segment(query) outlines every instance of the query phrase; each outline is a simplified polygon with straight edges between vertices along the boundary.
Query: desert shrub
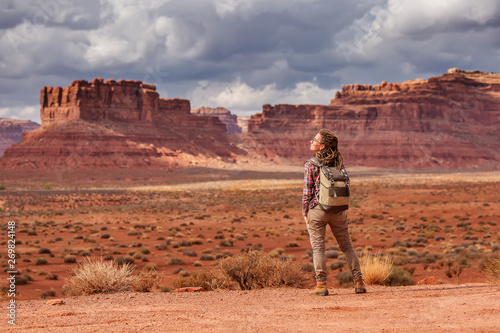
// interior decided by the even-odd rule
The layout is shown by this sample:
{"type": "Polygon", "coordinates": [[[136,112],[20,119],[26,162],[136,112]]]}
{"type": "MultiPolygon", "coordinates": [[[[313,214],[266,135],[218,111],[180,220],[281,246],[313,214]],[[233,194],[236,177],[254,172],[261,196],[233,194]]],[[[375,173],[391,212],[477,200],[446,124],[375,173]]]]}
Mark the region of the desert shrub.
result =
{"type": "Polygon", "coordinates": [[[40,257],[36,259],[35,264],[36,265],[44,265],[48,264],[48,262],[46,258],[44,257],[40,257]]]}
{"type": "Polygon", "coordinates": [[[136,275],[136,279],[133,291],[144,292],[150,292],[154,286],[156,284],[160,281],[160,277],[156,269],[149,269],[151,270],[143,271],[139,272],[137,276],[136,275]]]}
{"type": "Polygon", "coordinates": [[[325,252],[326,259],[327,258],[332,258],[334,259],[339,257],[339,255],[338,251],[333,250],[329,250],[325,252]]]}
{"type": "Polygon", "coordinates": [[[333,262],[328,267],[332,270],[338,270],[336,269],[344,268],[346,265],[347,264],[345,260],[337,260],[333,262]]]}
{"type": "Polygon", "coordinates": [[[219,246],[226,247],[232,247],[234,243],[233,242],[232,240],[222,240],[219,244],[219,246]]]}
{"type": "Polygon", "coordinates": [[[336,277],[338,281],[341,286],[346,287],[352,286],[353,282],[353,277],[350,271],[342,271],[344,272],[339,272],[336,276],[336,277]]]}
{"type": "Polygon", "coordinates": [[[386,281],[384,283],[385,285],[390,286],[400,286],[413,285],[415,284],[413,276],[409,271],[396,267],[393,266],[390,274],[386,281]]]}
{"type": "Polygon", "coordinates": [[[133,259],[133,258],[126,256],[128,257],[124,257],[123,259],[123,263],[126,264],[132,265],[136,262],[133,259]]]}
{"type": "Polygon", "coordinates": [[[454,255],[446,257],[443,261],[444,266],[447,266],[445,273],[449,278],[453,278],[451,277],[456,276],[458,277],[462,272],[463,268],[468,266],[467,258],[455,255],[454,255]]]}
{"type": "Polygon", "coordinates": [[[131,291],[150,291],[152,287],[158,280],[158,275],[156,271],[146,272],[141,272],[137,275],[133,275],[136,266],[126,263],[119,265],[112,261],[105,261],[101,258],[86,257],[84,262],[76,268],[72,270],[72,275],[67,281],[67,285],[63,288],[64,294],[70,296],[83,295],[87,295],[99,293],[111,293],[131,291]]]}
{"type": "Polygon", "coordinates": [[[202,269],[189,273],[186,275],[178,275],[173,279],[172,283],[174,288],[195,287],[201,287],[209,291],[221,289],[229,289],[229,282],[226,276],[219,271],[214,271],[205,269],[202,269]]]}
{"type": "Polygon", "coordinates": [[[269,251],[268,255],[273,258],[276,258],[282,255],[286,251],[282,248],[276,248],[270,251],[269,251]]]}
{"type": "Polygon", "coordinates": [[[76,263],[76,257],[73,255],[66,255],[64,258],[64,263],[76,263]]]}
{"type": "Polygon", "coordinates": [[[55,274],[51,273],[47,275],[46,278],[48,280],[58,280],[58,276],[55,274]]]}
{"type": "Polygon", "coordinates": [[[38,252],[40,254],[50,254],[51,252],[51,250],[47,248],[40,248],[38,252]]]}
{"type": "Polygon", "coordinates": [[[52,297],[56,296],[56,291],[54,290],[49,290],[47,291],[46,291],[40,294],[40,298],[42,299],[46,299],[48,297],[52,297]]]}
{"type": "Polygon", "coordinates": [[[488,258],[481,264],[481,268],[485,275],[492,281],[496,283],[500,282],[500,255],[496,255],[488,258]]]}
{"type": "Polygon", "coordinates": [[[241,253],[235,256],[226,258],[220,261],[220,268],[226,277],[236,282],[242,290],[258,289],[259,288],[284,286],[301,287],[306,279],[306,274],[297,263],[290,261],[284,261],[275,259],[266,253],[250,251],[241,253]]]}
{"type": "Polygon", "coordinates": [[[301,269],[306,272],[314,272],[314,267],[312,263],[306,263],[302,265],[301,269]]]}
{"type": "Polygon", "coordinates": [[[0,190],[6,190],[6,187],[4,185],[0,185],[0,190]]]}
{"type": "Polygon", "coordinates": [[[202,260],[207,261],[211,261],[216,259],[211,255],[207,254],[206,254],[202,254],[199,259],[202,260]]]}
{"type": "Polygon", "coordinates": [[[164,293],[171,292],[172,292],[173,289],[171,287],[167,286],[161,286],[160,288],[160,292],[164,293]]]}
{"type": "Polygon", "coordinates": [[[185,263],[183,259],[174,257],[173,258],[169,258],[171,259],[167,262],[167,265],[184,265],[185,263]]]}
{"type": "Polygon", "coordinates": [[[24,274],[20,276],[17,276],[16,279],[16,285],[25,285],[29,283],[29,282],[34,280],[33,279],[29,274],[24,274]]]}
{"type": "Polygon", "coordinates": [[[147,264],[143,267],[144,272],[145,271],[153,271],[151,270],[157,271],[158,269],[158,268],[157,264],[153,263],[149,263],[147,264]]]}
{"type": "Polygon", "coordinates": [[[360,263],[361,269],[365,283],[369,285],[376,284],[381,285],[387,280],[391,273],[393,265],[393,260],[391,256],[384,255],[380,254],[374,254],[364,251],[360,259],[360,263]]]}

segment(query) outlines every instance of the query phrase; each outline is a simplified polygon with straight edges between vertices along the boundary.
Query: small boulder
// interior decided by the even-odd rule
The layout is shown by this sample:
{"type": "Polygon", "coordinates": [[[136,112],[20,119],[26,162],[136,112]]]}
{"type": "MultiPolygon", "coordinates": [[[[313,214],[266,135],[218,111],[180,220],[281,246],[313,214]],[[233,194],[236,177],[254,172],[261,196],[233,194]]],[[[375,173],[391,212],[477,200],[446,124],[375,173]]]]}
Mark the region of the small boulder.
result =
{"type": "Polygon", "coordinates": [[[437,281],[435,277],[433,276],[431,276],[417,282],[417,285],[433,285],[437,284],[437,281]]]}

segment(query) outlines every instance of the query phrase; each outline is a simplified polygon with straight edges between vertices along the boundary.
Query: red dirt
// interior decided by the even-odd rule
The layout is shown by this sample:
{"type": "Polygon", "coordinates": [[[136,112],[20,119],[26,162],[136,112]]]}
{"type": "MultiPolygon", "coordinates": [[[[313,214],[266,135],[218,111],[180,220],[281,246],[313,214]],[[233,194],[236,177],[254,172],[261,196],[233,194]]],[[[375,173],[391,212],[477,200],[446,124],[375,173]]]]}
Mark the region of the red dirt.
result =
{"type": "MultiPolygon", "coordinates": [[[[212,173],[213,182],[178,184],[184,179],[172,176],[167,182],[152,178],[143,181],[129,177],[127,181],[90,182],[71,185],[56,179],[18,182],[0,179],[8,189],[0,192],[0,222],[16,221],[17,258],[16,270],[33,278],[28,284],[18,286],[18,329],[38,332],[74,329],[80,331],[156,331],[160,330],[193,331],[326,331],[334,328],[346,331],[416,332],[427,329],[434,332],[463,331],[494,332],[500,318],[496,303],[499,287],[489,284],[479,265],[489,253],[497,252],[500,235],[500,172],[367,176],[352,171],[352,204],[348,212],[355,247],[397,254],[400,268],[413,269],[415,282],[430,276],[436,277],[438,286],[385,287],[369,286],[367,295],[354,295],[351,289],[341,288],[335,276],[342,270],[330,271],[329,284],[334,297],[308,297],[307,290],[284,289],[253,291],[224,291],[193,294],[151,293],[67,298],[60,292],[76,263],[64,263],[64,256],[72,252],[79,263],[87,253],[96,256],[133,256],[138,269],[149,263],[156,263],[162,279],[158,286],[171,287],[174,271],[180,268],[189,271],[211,267],[216,261],[201,261],[200,256],[210,250],[210,254],[238,253],[243,249],[260,244],[265,252],[279,247],[303,265],[309,262],[306,252],[310,247],[300,211],[301,170],[290,169],[286,179],[259,179],[259,173],[239,172],[212,173]],[[461,273],[447,276],[446,255],[455,253],[465,260],[461,273]],[[174,242],[200,237],[203,244],[188,246],[188,250],[196,252],[196,256],[186,256],[174,242]],[[62,298],[67,305],[50,307],[38,299],[49,290],[55,291],[55,298],[62,298]],[[166,265],[171,257],[183,258],[185,265],[166,265]],[[234,242],[231,247],[222,246],[218,234],[234,242]],[[32,190],[48,182],[54,186],[52,190],[32,190]],[[46,257],[48,265],[35,265],[38,257],[46,257]],[[38,254],[40,248],[49,248],[52,254],[38,254]],[[408,248],[395,245],[396,241],[411,244],[408,248]],[[156,247],[168,242],[166,250],[156,247]],[[194,267],[195,260],[201,262],[201,267],[194,267]],[[57,274],[56,281],[46,278],[57,274]],[[150,253],[137,255],[146,249],[150,253]],[[16,185],[17,191],[8,191],[16,185]]],[[[0,241],[6,246],[7,233],[4,229],[0,241]]],[[[200,173],[187,181],[204,179],[200,173]]],[[[336,244],[332,238],[326,246],[335,248],[336,244]]],[[[312,274],[305,288],[313,287],[312,274]]],[[[7,261],[2,253],[2,264],[7,261]]]]}
{"type": "Polygon", "coordinates": [[[243,291],[227,291],[192,293],[137,293],[65,298],[63,305],[47,305],[44,300],[21,301],[18,310],[17,326],[13,329],[4,324],[0,332],[12,331],[33,332],[236,332],[450,332],[498,332],[500,320],[500,311],[497,300],[500,293],[500,287],[488,284],[447,285],[394,287],[371,286],[367,294],[357,295],[350,289],[330,289],[333,295],[325,297],[309,296],[306,290],[296,289],[286,289],[243,291]]]}

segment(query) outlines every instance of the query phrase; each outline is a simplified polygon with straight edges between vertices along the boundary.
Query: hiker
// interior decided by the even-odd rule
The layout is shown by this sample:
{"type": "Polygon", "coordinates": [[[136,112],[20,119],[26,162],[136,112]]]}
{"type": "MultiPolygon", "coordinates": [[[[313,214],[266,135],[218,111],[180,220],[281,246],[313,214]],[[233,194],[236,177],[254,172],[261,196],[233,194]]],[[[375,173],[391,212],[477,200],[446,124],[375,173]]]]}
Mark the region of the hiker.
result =
{"type": "Polygon", "coordinates": [[[348,177],[343,166],[343,161],[342,156],[338,148],[338,138],[334,133],[326,129],[321,129],[317,135],[310,142],[310,150],[315,153],[316,159],[308,160],[305,164],[304,185],[302,203],[302,211],[307,227],[313,252],[313,261],[316,274],[316,288],[309,293],[312,295],[319,295],[324,296],[328,295],[328,289],[326,285],[327,277],[327,270],[325,253],[326,233],[326,226],[329,225],[336,239],[341,251],[345,254],[347,263],[354,279],[356,293],[364,293],[366,292],[358,258],[351,241],[349,232],[346,212],[347,206],[341,206],[337,209],[325,211],[318,203],[318,199],[320,190],[320,167],[317,165],[336,167],[338,171],[343,171],[347,179],[346,184],[348,194],[348,177]]]}

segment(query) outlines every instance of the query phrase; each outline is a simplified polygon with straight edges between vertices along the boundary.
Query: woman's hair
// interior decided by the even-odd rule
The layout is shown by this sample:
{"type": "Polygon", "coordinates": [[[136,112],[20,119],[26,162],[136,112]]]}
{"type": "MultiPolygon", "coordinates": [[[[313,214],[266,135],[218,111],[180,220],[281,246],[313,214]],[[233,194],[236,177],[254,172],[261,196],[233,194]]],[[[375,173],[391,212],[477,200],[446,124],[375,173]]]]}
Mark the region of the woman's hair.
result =
{"type": "Polygon", "coordinates": [[[316,156],[321,164],[326,165],[331,165],[335,166],[340,169],[343,163],[343,159],[341,154],[338,148],[338,138],[332,131],[325,129],[321,129],[319,132],[322,138],[320,143],[326,146],[316,154],[316,156]]]}

